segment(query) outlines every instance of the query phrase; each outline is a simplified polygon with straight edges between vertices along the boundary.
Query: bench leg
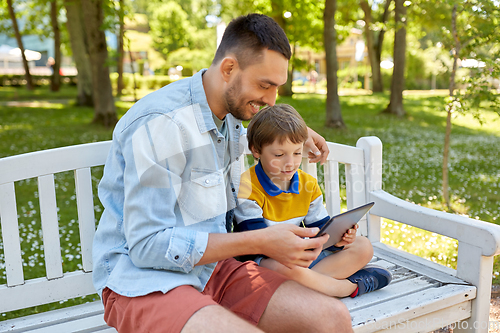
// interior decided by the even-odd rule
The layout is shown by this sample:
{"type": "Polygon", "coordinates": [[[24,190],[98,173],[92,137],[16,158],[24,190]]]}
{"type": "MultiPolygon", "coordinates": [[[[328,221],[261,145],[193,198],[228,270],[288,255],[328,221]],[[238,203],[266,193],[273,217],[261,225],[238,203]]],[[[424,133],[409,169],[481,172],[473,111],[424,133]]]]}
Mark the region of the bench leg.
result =
{"type": "Polygon", "coordinates": [[[468,332],[487,333],[489,326],[489,316],[491,292],[493,264],[493,257],[486,257],[481,255],[481,249],[473,245],[467,244],[460,242],[458,250],[457,277],[469,282],[477,287],[477,293],[476,298],[472,302],[472,311],[471,316],[468,320],[457,323],[453,333],[460,332],[468,332]]]}

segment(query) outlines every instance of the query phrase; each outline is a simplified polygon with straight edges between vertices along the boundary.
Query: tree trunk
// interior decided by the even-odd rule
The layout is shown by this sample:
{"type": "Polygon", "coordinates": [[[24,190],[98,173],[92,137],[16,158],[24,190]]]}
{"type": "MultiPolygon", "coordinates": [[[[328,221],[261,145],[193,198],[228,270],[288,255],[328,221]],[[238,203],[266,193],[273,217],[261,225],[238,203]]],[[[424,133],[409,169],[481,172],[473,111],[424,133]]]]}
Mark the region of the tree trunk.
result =
{"type": "Polygon", "coordinates": [[[26,58],[25,51],[22,40],[20,32],[18,27],[17,20],[15,16],[15,12],[13,7],[12,0],[7,0],[7,5],[10,18],[11,18],[14,31],[16,40],[17,40],[18,46],[21,52],[22,59],[25,72],[25,77],[27,84],[27,90],[33,90],[33,86],[32,79],[29,68],[28,62],[26,58]]]}
{"type": "Polygon", "coordinates": [[[59,91],[60,87],[61,79],[60,75],[61,57],[61,44],[60,31],[58,21],[58,8],[56,0],[52,0],[50,4],[50,9],[51,23],[54,35],[54,50],[55,54],[54,59],[53,72],[51,78],[51,91],[59,91]]]}
{"type": "Polygon", "coordinates": [[[294,45],[292,55],[289,65],[290,71],[289,69],[286,83],[278,88],[278,92],[279,96],[292,96],[293,94],[292,87],[293,77],[293,73],[294,69],[292,60],[296,53],[295,52],[296,48],[294,43],[294,45]]]}
{"type": "MultiPolygon", "coordinates": [[[[375,45],[375,32],[371,29],[372,23],[372,11],[370,6],[367,1],[363,0],[360,3],[360,4],[364,14],[365,27],[364,27],[368,53],[372,74],[372,92],[383,92],[383,88],[379,57],[377,57],[377,51],[375,45]]],[[[364,87],[367,89],[369,87],[364,87]]]]}
{"type": "Polygon", "coordinates": [[[404,110],[403,103],[404,78],[406,50],[406,8],[404,5],[405,0],[395,0],[396,5],[395,8],[395,16],[396,28],[394,46],[394,67],[391,85],[391,91],[390,102],[388,106],[383,112],[396,115],[402,117],[406,115],[406,111],[404,110]]]}
{"type": "Polygon", "coordinates": [[[119,28],[118,45],[117,74],[118,72],[117,87],[117,96],[121,96],[124,88],[123,79],[123,72],[124,50],[124,0],[120,0],[119,3],[120,8],[119,11],[119,28]]]}
{"type": "Polygon", "coordinates": [[[376,55],[376,61],[377,73],[380,73],[378,78],[379,82],[378,84],[381,88],[380,92],[384,91],[383,90],[383,81],[380,64],[381,64],[381,55],[383,47],[383,43],[385,35],[386,30],[385,25],[388,19],[390,11],[389,7],[392,1],[393,0],[386,0],[384,8],[384,12],[380,22],[384,26],[381,30],[378,35],[377,41],[374,46],[375,51],[376,55]]]}
{"type": "MultiPolygon", "coordinates": [[[[452,127],[451,118],[453,110],[453,105],[448,103],[447,110],[447,118],[443,154],[443,167],[442,165],[443,180],[442,185],[443,199],[448,209],[451,209],[451,205],[449,192],[449,188],[448,165],[449,161],[450,139],[452,127]]],[[[453,103],[455,86],[455,80],[458,58],[459,53],[461,49],[461,45],[459,40],[456,26],[457,14],[457,5],[455,4],[452,11],[452,19],[451,23],[452,27],[452,34],[455,42],[455,46],[452,71],[450,76],[449,89],[449,95],[451,98],[451,103],[453,103]]]]}
{"type": "Polygon", "coordinates": [[[83,21],[82,5],[81,5],[80,0],[64,0],[64,5],[66,9],[67,22],[66,23],[70,39],[71,47],[77,71],[77,91],[78,89],[77,104],[80,106],[93,106],[93,96],[92,77],[89,54],[85,38],[85,29],[83,21]]]}
{"type": "Polygon", "coordinates": [[[117,118],[108,66],[106,62],[108,58],[108,54],[105,34],[101,27],[103,23],[104,15],[102,5],[102,0],[87,0],[83,6],[84,21],[86,30],[92,75],[94,106],[95,113],[93,123],[101,124],[107,127],[111,127],[116,124],[117,118]]]}
{"type": "MultiPolygon", "coordinates": [[[[271,4],[273,13],[272,17],[285,32],[286,34],[286,22],[283,16],[284,9],[281,3],[275,2],[277,1],[272,1],[271,4]]],[[[293,76],[293,71],[288,71],[287,79],[286,83],[278,88],[278,94],[281,96],[293,96],[292,86],[293,76]]],[[[289,62],[289,69],[291,65],[289,62]]],[[[292,53],[292,58],[294,55],[292,53]]]]}
{"type": "Polygon", "coordinates": [[[336,0],[325,0],[324,23],[324,40],[326,63],[327,92],[326,107],[326,127],[342,128],[346,127],[342,118],[340,102],[338,92],[338,79],[337,74],[338,66],[337,62],[336,45],[335,14],[337,5],[336,0]]]}

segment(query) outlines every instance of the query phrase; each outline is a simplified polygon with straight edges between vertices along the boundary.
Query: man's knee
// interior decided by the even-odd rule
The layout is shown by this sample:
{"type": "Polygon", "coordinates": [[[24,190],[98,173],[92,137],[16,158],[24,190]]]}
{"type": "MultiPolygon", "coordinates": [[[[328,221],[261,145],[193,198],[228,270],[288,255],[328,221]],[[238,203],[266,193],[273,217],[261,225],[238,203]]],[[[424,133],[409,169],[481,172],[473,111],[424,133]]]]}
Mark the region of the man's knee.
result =
{"type": "Polygon", "coordinates": [[[333,327],[335,328],[334,332],[352,332],[352,328],[351,317],[348,308],[339,300],[335,298],[327,297],[321,302],[321,306],[318,306],[315,310],[316,315],[318,319],[320,318],[322,319],[317,321],[321,322],[320,327],[318,327],[318,331],[323,332],[331,332],[333,327]]]}

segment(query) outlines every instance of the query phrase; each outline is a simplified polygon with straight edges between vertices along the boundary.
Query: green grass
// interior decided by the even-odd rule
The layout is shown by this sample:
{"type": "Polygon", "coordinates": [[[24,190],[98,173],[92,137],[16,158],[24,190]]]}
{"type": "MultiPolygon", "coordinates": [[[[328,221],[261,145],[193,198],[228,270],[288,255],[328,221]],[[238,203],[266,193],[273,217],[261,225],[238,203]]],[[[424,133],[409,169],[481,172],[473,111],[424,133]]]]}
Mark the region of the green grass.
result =
{"type": "MultiPolygon", "coordinates": [[[[441,170],[446,114],[444,110],[444,94],[414,93],[405,96],[405,106],[408,116],[402,119],[379,113],[388,104],[388,94],[341,96],[342,114],[348,129],[340,130],[325,127],[325,95],[297,94],[290,98],[280,98],[279,102],[292,104],[303,116],[308,124],[330,141],[354,145],[359,137],[375,135],[382,139],[384,165],[383,186],[386,191],[403,199],[424,206],[442,210],[441,195],[441,170]]],[[[46,86],[30,92],[22,88],[0,87],[0,103],[16,99],[26,101],[42,101],[31,105],[0,106],[0,158],[32,151],[82,143],[107,140],[111,138],[112,130],[90,124],[93,116],[92,108],[76,107],[70,103],[49,103],[63,99],[74,99],[76,88],[65,86],[60,93],[51,93],[46,86]]],[[[457,116],[453,121],[450,162],[450,185],[454,209],[460,214],[494,223],[499,223],[500,147],[500,121],[494,112],[483,110],[482,114],[486,123],[482,126],[470,116],[457,116]]],[[[44,276],[45,270],[43,255],[36,179],[16,182],[17,203],[26,279],[44,276]]],[[[384,219],[381,238],[383,242],[451,267],[456,265],[456,241],[444,237],[384,219]]],[[[81,268],[81,260],[78,256],[79,240],[75,205],[74,177],[70,172],[56,175],[56,187],[60,220],[61,240],[64,272],[81,268]]],[[[0,315],[0,320],[63,306],[86,302],[97,298],[96,294],[91,296],[0,315]]],[[[0,243],[0,284],[5,284],[5,265],[3,261],[3,248],[0,243]]],[[[123,114],[133,103],[117,101],[119,117],[123,114]]],[[[95,187],[101,176],[102,168],[97,168],[92,174],[95,187]]],[[[96,220],[103,210],[96,197],[96,220]]],[[[499,275],[500,265],[495,262],[494,277],[499,275]]],[[[140,96],[148,92],[142,90],[140,96]]]]}

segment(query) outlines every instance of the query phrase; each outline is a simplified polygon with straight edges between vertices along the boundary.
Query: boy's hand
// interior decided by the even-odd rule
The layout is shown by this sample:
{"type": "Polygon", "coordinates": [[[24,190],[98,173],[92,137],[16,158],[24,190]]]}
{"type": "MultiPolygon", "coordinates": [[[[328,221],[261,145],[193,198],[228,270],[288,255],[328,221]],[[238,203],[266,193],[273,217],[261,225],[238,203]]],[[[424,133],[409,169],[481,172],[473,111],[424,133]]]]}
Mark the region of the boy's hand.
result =
{"type": "Polygon", "coordinates": [[[304,228],[294,225],[285,223],[281,223],[270,227],[258,230],[259,233],[262,233],[262,240],[260,253],[274,259],[287,267],[292,268],[295,266],[308,267],[318,256],[322,249],[323,244],[327,242],[329,235],[325,235],[315,238],[310,238],[317,234],[319,230],[318,228],[304,228]]]}
{"type": "Polygon", "coordinates": [[[359,227],[357,223],[353,228],[349,229],[344,235],[341,241],[334,245],[337,247],[341,247],[353,243],[356,237],[356,232],[359,227]]]}

